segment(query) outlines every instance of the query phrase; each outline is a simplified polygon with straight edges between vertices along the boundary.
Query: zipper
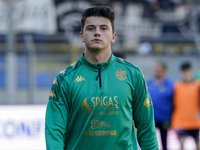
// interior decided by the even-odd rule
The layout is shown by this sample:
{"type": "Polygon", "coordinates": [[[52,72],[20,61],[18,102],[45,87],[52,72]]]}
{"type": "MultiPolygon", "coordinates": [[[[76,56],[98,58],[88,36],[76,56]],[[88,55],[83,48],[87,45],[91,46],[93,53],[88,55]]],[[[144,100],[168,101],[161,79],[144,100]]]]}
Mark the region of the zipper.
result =
{"type": "Polygon", "coordinates": [[[99,77],[99,83],[100,89],[102,87],[101,78],[101,66],[102,65],[98,64],[98,68],[99,72],[96,78],[97,81],[99,77]]]}

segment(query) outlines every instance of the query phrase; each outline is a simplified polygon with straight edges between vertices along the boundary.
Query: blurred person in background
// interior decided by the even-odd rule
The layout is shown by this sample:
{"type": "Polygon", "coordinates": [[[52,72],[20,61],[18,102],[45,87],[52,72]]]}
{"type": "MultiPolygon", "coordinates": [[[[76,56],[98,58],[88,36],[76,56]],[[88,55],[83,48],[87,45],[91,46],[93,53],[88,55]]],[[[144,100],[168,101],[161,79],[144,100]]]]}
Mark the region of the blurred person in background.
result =
{"type": "Polygon", "coordinates": [[[157,62],[155,65],[154,70],[154,77],[147,82],[148,86],[149,92],[153,102],[154,106],[154,115],[155,123],[156,127],[160,130],[161,138],[161,139],[163,150],[167,150],[167,132],[170,126],[171,121],[171,117],[173,109],[173,85],[171,81],[166,77],[167,67],[165,63],[161,62],[157,62]]]}
{"type": "Polygon", "coordinates": [[[174,128],[176,132],[177,132],[181,147],[181,150],[184,150],[184,144],[185,140],[188,136],[192,136],[194,139],[196,144],[197,150],[200,150],[199,143],[199,138],[200,118],[200,114],[199,116],[200,108],[200,85],[199,81],[194,79],[193,76],[193,72],[191,64],[188,62],[186,62],[182,64],[180,70],[181,68],[182,81],[177,81],[174,86],[174,99],[173,97],[174,103],[174,109],[172,117],[172,128],[174,128]]]}
{"type": "Polygon", "coordinates": [[[80,38],[85,45],[85,51],[79,60],[63,70],[57,75],[52,85],[46,110],[45,127],[45,134],[47,150],[70,150],[74,149],[83,150],[95,150],[99,149],[106,150],[115,150],[119,149],[130,150],[137,150],[136,136],[133,136],[135,132],[133,129],[133,119],[137,128],[137,138],[140,145],[143,150],[159,150],[153,114],[153,105],[147,89],[145,80],[139,68],[124,60],[115,57],[112,53],[111,44],[115,42],[117,36],[114,30],[115,13],[107,6],[96,6],[85,10],[82,14],[80,38]]]}

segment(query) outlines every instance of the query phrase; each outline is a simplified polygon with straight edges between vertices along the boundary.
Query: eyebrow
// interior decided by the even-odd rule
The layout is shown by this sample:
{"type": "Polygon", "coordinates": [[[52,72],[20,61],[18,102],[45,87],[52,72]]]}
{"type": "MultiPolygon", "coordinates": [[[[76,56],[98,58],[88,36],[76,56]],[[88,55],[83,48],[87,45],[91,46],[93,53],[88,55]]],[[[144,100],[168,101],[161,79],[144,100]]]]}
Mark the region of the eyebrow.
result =
{"type": "MultiPolygon", "coordinates": [[[[101,27],[110,27],[108,25],[104,24],[102,25],[99,26],[101,27]]],[[[87,25],[86,28],[91,27],[97,27],[94,25],[87,25]]]]}

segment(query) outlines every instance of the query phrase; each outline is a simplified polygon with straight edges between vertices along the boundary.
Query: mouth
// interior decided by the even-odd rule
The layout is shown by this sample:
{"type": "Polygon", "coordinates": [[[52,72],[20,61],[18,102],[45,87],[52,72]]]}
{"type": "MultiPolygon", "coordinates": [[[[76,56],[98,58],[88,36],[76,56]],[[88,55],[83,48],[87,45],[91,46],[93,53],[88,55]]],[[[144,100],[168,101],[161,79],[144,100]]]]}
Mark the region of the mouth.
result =
{"type": "Polygon", "coordinates": [[[94,39],[91,41],[96,42],[102,42],[102,40],[98,39],[94,39]]]}

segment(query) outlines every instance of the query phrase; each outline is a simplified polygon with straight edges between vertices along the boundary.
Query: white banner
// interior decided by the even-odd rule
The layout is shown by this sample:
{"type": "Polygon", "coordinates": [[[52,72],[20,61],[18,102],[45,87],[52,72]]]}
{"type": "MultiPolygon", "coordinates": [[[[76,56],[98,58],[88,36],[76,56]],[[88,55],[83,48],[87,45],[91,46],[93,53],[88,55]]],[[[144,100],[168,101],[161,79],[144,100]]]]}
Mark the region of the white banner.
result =
{"type": "Polygon", "coordinates": [[[44,105],[28,105],[24,106],[0,106],[0,150],[45,150],[45,140],[44,131],[45,121],[44,123],[45,118],[45,114],[46,106],[44,105]]]}
{"type": "MultiPolygon", "coordinates": [[[[53,1],[54,0],[14,0],[13,3],[13,24],[15,32],[22,32],[46,34],[51,34],[55,33],[57,28],[56,25],[56,16],[55,7],[53,1]]],[[[8,27],[8,1],[0,1],[0,34],[6,34],[6,32],[10,29],[6,28],[8,27]]]]}

